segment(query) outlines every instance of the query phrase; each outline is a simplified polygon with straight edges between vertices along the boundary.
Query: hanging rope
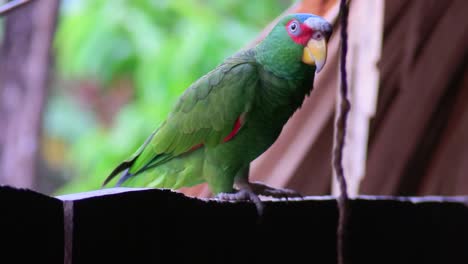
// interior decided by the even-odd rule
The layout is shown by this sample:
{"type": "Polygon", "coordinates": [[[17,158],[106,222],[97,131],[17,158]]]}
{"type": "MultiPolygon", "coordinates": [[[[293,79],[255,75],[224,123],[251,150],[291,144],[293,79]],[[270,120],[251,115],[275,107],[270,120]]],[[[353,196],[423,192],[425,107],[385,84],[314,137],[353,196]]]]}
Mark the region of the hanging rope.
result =
{"type": "Polygon", "coordinates": [[[346,0],[341,0],[340,5],[341,29],[341,46],[340,69],[340,85],[339,110],[336,117],[335,124],[335,138],[333,148],[333,153],[332,164],[340,189],[340,195],[338,199],[339,214],[337,236],[337,242],[338,264],[345,264],[346,234],[347,221],[349,214],[349,201],[347,191],[347,186],[342,163],[343,157],[343,151],[345,143],[346,127],[346,122],[350,107],[350,103],[347,98],[348,91],[346,65],[347,45],[347,39],[348,9],[346,4],[346,0]]]}

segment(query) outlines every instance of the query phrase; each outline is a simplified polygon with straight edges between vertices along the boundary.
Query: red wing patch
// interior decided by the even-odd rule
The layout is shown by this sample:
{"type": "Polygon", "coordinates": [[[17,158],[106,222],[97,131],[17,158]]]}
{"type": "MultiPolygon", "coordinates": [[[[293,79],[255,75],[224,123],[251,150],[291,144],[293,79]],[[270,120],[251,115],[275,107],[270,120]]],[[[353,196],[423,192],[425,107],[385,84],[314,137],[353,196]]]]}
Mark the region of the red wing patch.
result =
{"type": "Polygon", "coordinates": [[[229,135],[224,138],[223,142],[227,142],[229,141],[238,133],[244,122],[244,114],[243,114],[237,118],[234,125],[233,129],[230,133],[229,135]]]}
{"type": "Polygon", "coordinates": [[[204,144],[202,143],[195,145],[190,148],[187,152],[187,153],[190,152],[194,151],[202,147],[203,147],[204,144]]]}
{"type": "MultiPolygon", "coordinates": [[[[236,134],[237,134],[244,123],[244,114],[241,114],[236,120],[234,124],[234,126],[232,130],[229,134],[229,135],[224,138],[223,141],[224,143],[229,141],[234,138],[236,134]]],[[[196,150],[204,146],[204,145],[205,144],[201,143],[191,147],[186,153],[188,153],[196,150]]]]}

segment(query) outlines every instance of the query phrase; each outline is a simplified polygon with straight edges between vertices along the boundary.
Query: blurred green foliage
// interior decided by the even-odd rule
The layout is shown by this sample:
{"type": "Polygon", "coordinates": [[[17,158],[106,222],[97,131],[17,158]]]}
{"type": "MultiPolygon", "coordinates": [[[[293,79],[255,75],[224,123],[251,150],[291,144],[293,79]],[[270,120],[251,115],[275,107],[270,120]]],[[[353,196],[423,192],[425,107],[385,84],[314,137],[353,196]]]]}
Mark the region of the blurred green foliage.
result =
{"type": "Polygon", "coordinates": [[[179,0],[67,0],[63,2],[55,44],[58,76],[63,80],[97,80],[101,89],[114,89],[114,83],[120,79],[129,79],[134,92],[130,101],[120,109],[109,127],[102,124],[91,109],[85,109],[71,96],[57,92],[49,101],[45,121],[46,134],[50,137],[59,138],[70,146],[70,150],[66,156],[66,167],[72,170],[69,181],[56,193],[68,193],[98,189],[104,179],[117,164],[131,155],[154,129],[162,122],[177,98],[191,83],[212,69],[226,57],[232,54],[254,39],[263,28],[290,5],[293,1],[265,0],[248,1],[230,0],[179,0]]]}

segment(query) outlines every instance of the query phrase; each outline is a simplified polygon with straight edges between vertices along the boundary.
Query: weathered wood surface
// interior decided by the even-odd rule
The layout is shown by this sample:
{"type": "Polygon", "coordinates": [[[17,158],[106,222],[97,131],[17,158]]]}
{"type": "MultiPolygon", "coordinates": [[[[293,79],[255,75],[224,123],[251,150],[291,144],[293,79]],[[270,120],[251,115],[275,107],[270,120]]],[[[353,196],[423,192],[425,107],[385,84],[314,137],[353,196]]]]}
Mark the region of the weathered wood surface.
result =
{"type": "MultiPolygon", "coordinates": [[[[63,263],[64,249],[64,221],[63,204],[73,202],[71,246],[73,263],[269,263],[281,261],[288,263],[336,263],[336,238],[337,210],[335,197],[306,197],[302,200],[286,201],[266,201],[264,217],[259,219],[256,214],[255,206],[249,203],[223,203],[215,200],[190,198],[178,193],[166,190],[116,188],[57,197],[50,197],[26,190],[19,190],[8,187],[0,187],[1,259],[11,258],[16,263],[63,263]]],[[[383,197],[363,196],[352,200],[352,213],[350,221],[350,263],[468,263],[468,206],[468,197],[383,197]]]]}

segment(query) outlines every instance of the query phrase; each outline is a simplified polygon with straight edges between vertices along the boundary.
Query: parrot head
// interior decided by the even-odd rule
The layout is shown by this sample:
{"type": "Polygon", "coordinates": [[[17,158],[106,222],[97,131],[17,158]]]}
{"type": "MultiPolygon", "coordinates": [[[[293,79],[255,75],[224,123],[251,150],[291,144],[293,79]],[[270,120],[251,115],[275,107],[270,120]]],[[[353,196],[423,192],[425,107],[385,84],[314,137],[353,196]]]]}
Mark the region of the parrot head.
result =
{"type": "Polygon", "coordinates": [[[327,54],[327,42],[332,32],[332,25],[322,17],[311,14],[292,14],[282,18],[274,27],[267,37],[257,46],[257,57],[274,71],[295,73],[293,69],[302,67],[304,65],[314,66],[316,73],[320,72],[325,65],[327,54]],[[281,61],[282,66],[274,65],[281,61]]]}

